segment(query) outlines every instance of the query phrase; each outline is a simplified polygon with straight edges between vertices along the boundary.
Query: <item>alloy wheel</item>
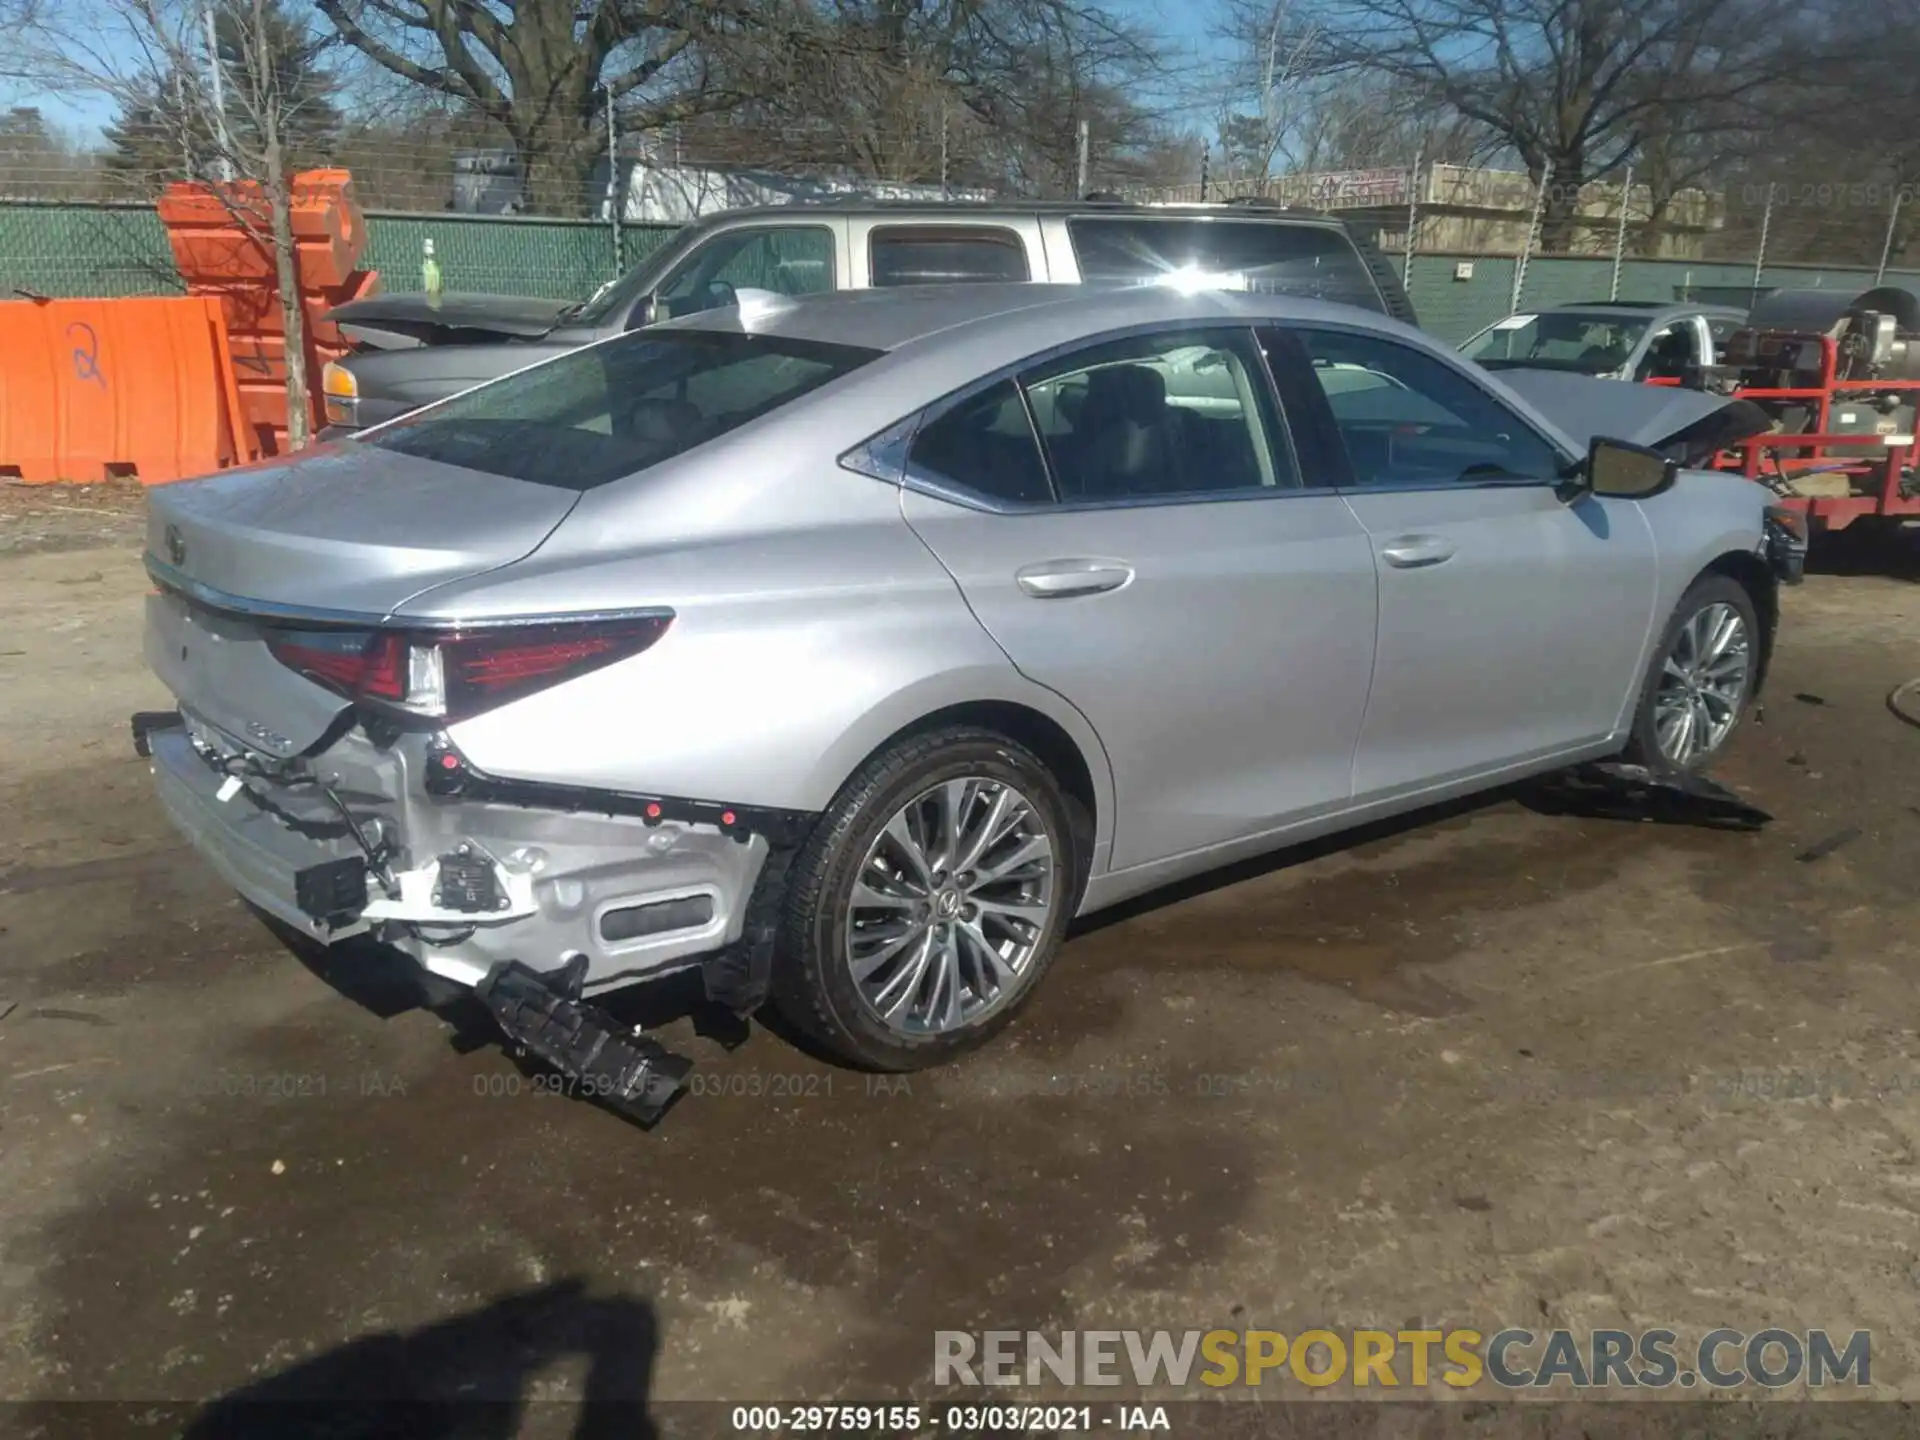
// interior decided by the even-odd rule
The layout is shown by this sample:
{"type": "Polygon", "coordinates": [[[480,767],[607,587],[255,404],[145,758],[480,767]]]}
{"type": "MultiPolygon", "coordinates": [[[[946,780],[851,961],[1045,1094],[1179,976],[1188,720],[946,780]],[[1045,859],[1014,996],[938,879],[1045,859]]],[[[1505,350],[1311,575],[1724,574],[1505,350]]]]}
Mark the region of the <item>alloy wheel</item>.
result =
{"type": "Polygon", "coordinates": [[[1735,728],[1748,689],[1752,666],[1752,647],[1749,627],[1738,609],[1721,601],[1703,606],[1681,627],[1662,666],[1654,707],[1655,739],[1662,756],[1676,767],[1692,766],[1716,752],[1735,728]]]}
{"type": "Polygon", "coordinates": [[[845,958],[861,1000],[881,1023],[897,1033],[918,1036],[947,1034],[974,1024],[1017,995],[1042,943],[1058,893],[1056,845],[1039,810],[1026,795],[1004,781],[970,775],[931,786],[897,810],[873,842],[856,873],[844,935],[845,958]]]}

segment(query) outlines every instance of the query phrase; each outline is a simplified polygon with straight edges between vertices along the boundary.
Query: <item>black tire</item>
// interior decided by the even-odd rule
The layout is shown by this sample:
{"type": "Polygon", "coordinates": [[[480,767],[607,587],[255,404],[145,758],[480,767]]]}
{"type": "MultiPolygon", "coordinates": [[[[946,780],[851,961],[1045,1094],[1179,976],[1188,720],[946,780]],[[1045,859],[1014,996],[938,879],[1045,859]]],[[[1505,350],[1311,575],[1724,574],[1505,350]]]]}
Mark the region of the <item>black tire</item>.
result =
{"type": "Polygon", "coordinates": [[[1009,1023],[1038,987],[1059,948],[1079,898],[1083,865],[1074,807],[1048,769],[1030,752],[1004,736],[973,726],[951,726],[907,737],[874,756],[846,783],[794,860],[772,980],[771,1000],[784,1020],[832,1054],[861,1068],[892,1073],[937,1066],[981,1046],[1009,1023]],[[871,846],[894,815],[931,786],[970,775],[1011,785],[1030,801],[1054,848],[1054,898],[1032,956],[1006,1000],[962,1028],[939,1034],[910,1035],[885,1025],[860,994],[841,947],[855,881],[871,846]]]}
{"type": "Polygon", "coordinates": [[[1708,573],[1696,578],[1674,610],[1651,657],[1642,684],[1624,758],[1662,776],[1701,772],[1725,753],[1752,702],[1764,640],[1751,594],[1736,580],[1724,574],[1708,573]],[[1658,741],[1656,707],[1665,663],[1674,654],[1684,628],[1704,609],[1722,603],[1737,611],[1747,630],[1749,657],[1744,692],[1731,727],[1716,746],[1679,764],[1663,751],[1658,741]]]}

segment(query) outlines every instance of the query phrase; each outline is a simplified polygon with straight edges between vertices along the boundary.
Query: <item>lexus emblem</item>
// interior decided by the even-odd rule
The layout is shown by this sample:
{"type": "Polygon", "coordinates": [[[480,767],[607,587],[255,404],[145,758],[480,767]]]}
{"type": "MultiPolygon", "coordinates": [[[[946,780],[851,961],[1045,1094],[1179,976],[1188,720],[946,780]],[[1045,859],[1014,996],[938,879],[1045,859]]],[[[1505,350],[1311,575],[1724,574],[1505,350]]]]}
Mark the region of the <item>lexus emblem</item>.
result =
{"type": "Polygon", "coordinates": [[[186,547],[179,528],[175,525],[169,524],[164,531],[164,541],[167,557],[170,563],[176,567],[184,566],[186,558],[186,547]]]}

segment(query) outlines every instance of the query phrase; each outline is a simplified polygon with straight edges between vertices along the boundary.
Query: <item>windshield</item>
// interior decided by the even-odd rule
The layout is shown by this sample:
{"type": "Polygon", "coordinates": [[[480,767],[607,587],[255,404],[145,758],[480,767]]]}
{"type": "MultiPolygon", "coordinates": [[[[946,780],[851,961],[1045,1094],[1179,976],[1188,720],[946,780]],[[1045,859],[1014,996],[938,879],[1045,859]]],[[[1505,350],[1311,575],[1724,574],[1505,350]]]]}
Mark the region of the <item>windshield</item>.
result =
{"type": "Polygon", "coordinates": [[[877,350],[779,337],[715,332],[647,330],[588,347],[487,384],[369,434],[362,444],[464,468],[582,492],[659,463],[746,424],[877,358],[877,350]]]}
{"type": "Polygon", "coordinates": [[[1644,319],[1576,312],[1551,312],[1540,314],[1517,314],[1506,318],[1462,346],[1462,354],[1493,369],[1511,366],[1560,370],[1599,376],[1617,371],[1627,363],[1650,322],[1644,319]]]}

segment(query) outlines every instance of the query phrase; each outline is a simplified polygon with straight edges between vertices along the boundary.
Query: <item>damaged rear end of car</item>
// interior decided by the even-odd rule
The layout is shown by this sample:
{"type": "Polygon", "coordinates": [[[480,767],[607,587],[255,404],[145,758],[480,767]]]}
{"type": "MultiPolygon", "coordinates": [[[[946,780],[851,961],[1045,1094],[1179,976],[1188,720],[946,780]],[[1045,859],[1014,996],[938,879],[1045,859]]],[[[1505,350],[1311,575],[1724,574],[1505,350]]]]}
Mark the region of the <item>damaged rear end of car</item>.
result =
{"type": "MultiPolygon", "coordinates": [[[[689,1064],[595,1009],[594,994],[702,962],[716,1000],[727,1001],[730,949],[771,933],[752,900],[775,849],[790,846],[806,816],[709,795],[657,793],[643,783],[578,785],[554,780],[573,736],[530,724],[507,746],[515,708],[614,667],[641,663],[675,628],[672,605],[580,597],[560,583],[536,604],[497,601],[590,494],[676,457],[727,427],[690,421],[688,405],[648,407],[620,397],[678,367],[680,385],[716,370],[738,338],[657,339],[616,374],[597,346],[414,415],[375,438],[154,493],[148,543],[147,662],[178,700],[177,712],[134,719],[170,819],[241,896],[282,924],[328,945],[363,934],[406,953],[429,973],[474,989],[512,1042],[574,1077],[584,1093],[649,1124],[677,1094],[689,1064]],[[462,740],[488,722],[490,766],[475,764],[462,740]]],[[[773,369],[756,408],[729,418],[737,424],[858,364],[869,351],[773,369]]],[[[591,552],[600,533],[590,521],[576,547],[591,552]]],[[[583,713],[582,734],[612,720],[583,713]]]]}

